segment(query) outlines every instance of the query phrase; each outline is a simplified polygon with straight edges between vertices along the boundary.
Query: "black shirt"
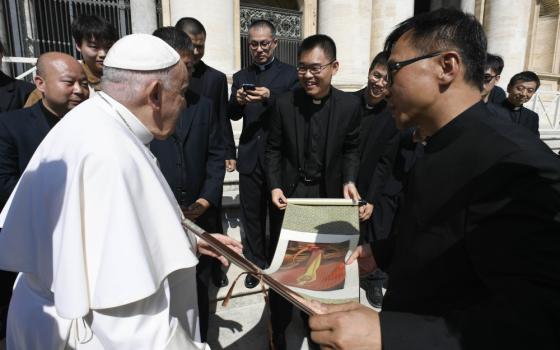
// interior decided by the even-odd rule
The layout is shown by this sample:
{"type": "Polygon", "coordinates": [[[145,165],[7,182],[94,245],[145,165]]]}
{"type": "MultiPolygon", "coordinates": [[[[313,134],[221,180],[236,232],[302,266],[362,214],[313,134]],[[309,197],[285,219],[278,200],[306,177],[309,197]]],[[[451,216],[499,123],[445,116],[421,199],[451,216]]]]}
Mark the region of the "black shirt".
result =
{"type": "Polygon", "coordinates": [[[319,101],[311,98],[306,98],[306,103],[302,105],[301,112],[305,120],[305,128],[304,132],[305,138],[304,156],[305,162],[302,175],[309,179],[317,179],[321,178],[324,170],[324,164],[326,144],[326,138],[328,127],[330,99],[329,95],[319,101]]]}

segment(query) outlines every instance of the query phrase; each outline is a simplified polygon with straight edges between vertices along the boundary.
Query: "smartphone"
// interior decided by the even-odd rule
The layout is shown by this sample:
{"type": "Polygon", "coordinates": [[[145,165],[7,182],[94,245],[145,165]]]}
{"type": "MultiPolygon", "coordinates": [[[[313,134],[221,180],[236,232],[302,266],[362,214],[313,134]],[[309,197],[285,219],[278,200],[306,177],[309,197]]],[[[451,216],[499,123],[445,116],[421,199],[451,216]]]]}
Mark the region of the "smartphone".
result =
{"type": "Polygon", "coordinates": [[[249,83],[246,83],[242,84],[243,91],[244,90],[255,90],[256,88],[255,84],[249,83]]]}

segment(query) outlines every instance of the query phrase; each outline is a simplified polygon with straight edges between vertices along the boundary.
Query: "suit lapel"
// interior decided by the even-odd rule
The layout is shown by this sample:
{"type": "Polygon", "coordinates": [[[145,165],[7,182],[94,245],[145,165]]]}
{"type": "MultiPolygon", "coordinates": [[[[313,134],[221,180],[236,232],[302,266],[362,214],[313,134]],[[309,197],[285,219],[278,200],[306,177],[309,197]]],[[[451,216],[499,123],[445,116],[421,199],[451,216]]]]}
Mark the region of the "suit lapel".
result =
{"type": "Polygon", "coordinates": [[[298,167],[303,169],[304,161],[304,134],[305,126],[304,117],[301,112],[300,107],[304,102],[303,96],[304,92],[299,90],[293,94],[295,100],[293,106],[294,110],[292,114],[294,117],[294,123],[296,138],[296,143],[298,159],[298,167]]]}
{"type": "Polygon", "coordinates": [[[338,129],[338,122],[337,117],[335,112],[337,101],[340,96],[339,91],[333,87],[331,87],[331,97],[329,103],[329,112],[327,132],[327,138],[325,154],[325,172],[328,168],[329,164],[330,157],[331,159],[332,148],[336,146],[335,142],[336,138],[336,134],[338,129]]]}
{"type": "Polygon", "coordinates": [[[32,122],[35,126],[35,130],[42,135],[45,136],[51,129],[47,121],[47,117],[44,114],[41,108],[42,102],[34,104],[31,108],[31,118],[32,122]]]}
{"type": "Polygon", "coordinates": [[[14,92],[15,90],[15,82],[11,78],[4,74],[5,73],[0,72],[0,86],[5,86],[5,91],[0,99],[0,110],[4,111],[8,111],[10,107],[15,96],[14,92]]]}

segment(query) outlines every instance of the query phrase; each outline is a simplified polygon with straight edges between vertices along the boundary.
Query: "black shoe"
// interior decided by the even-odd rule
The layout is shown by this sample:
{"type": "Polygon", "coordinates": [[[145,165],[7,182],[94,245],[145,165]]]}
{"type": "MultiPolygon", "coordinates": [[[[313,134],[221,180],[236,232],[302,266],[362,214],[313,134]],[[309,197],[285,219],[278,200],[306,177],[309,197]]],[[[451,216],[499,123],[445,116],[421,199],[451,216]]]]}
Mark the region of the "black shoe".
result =
{"type": "Polygon", "coordinates": [[[226,274],[221,268],[217,268],[212,271],[212,280],[215,286],[219,288],[225,287],[229,284],[229,280],[226,274]]]}
{"type": "Polygon", "coordinates": [[[246,288],[251,289],[256,287],[259,283],[259,279],[250,274],[247,274],[246,278],[244,283],[246,288]]]}
{"type": "Polygon", "coordinates": [[[273,330],[272,341],[274,345],[274,350],[287,350],[287,346],[285,334],[284,332],[274,332],[273,330]]]}
{"type": "Polygon", "coordinates": [[[366,297],[370,305],[374,307],[379,309],[382,307],[383,295],[382,286],[383,288],[383,281],[366,278],[360,281],[360,287],[364,289],[366,293],[366,297]]]}

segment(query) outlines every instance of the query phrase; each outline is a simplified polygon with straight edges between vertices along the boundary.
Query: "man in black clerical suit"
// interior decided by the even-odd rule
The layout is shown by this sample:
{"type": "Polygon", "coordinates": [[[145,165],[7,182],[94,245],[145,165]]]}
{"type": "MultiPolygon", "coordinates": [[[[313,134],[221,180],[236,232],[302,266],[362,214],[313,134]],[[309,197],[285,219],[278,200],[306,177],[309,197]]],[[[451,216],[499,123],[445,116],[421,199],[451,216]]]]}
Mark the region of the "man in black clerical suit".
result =
{"type": "MultiPolygon", "coordinates": [[[[0,113],[22,108],[29,94],[35,89],[34,85],[27,82],[15,79],[7,75],[0,71],[0,113]]],[[[5,52],[4,47],[0,41],[0,62],[1,62],[5,52]]]]}
{"type": "MultiPolygon", "coordinates": [[[[296,87],[298,83],[296,68],[284,63],[274,56],[274,51],[277,45],[277,40],[275,36],[275,28],[272,23],[266,20],[257,20],[249,26],[249,47],[253,62],[250,66],[241,70],[234,74],[231,94],[229,104],[229,117],[233,120],[243,119],[243,128],[239,144],[237,168],[239,175],[239,184],[241,211],[243,228],[242,235],[242,241],[244,248],[244,255],[251,261],[260,267],[265,268],[270,258],[266,238],[266,220],[271,204],[270,193],[265,174],[264,150],[266,141],[266,129],[271,108],[277,96],[296,87]]],[[[248,274],[245,280],[246,288],[254,288],[258,283],[258,279],[248,274]]],[[[274,222],[275,216],[270,214],[271,226],[278,227],[274,222]]]]}
{"type": "MultiPolygon", "coordinates": [[[[0,114],[0,209],[4,206],[36,149],[53,126],[71,109],[89,97],[88,81],[80,63],[66,53],[52,52],[41,55],[38,60],[35,81],[36,86],[42,95],[42,100],[31,107],[12,111],[0,114]]],[[[7,312],[15,275],[10,272],[0,271],[0,339],[4,338],[7,312]]]]}
{"type": "MultiPolygon", "coordinates": [[[[228,88],[225,74],[205,64],[202,60],[205,51],[206,31],[201,22],[194,18],[190,17],[185,17],[178,20],[175,27],[186,33],[191,39],[194,49],[193,69],[191,78],[189,84],[189,89],[196,94],[209,98],[213,103],[214,110],[218,117],[219,123],[216,125],[220,127],[225,150],[225,156],[224,160],[226,169],[229,172],[234,171],[236,164],[235,145],[231,123],[227,117],[227,94],[228,88]]],[[[203,211],[207,224],[204,228],[210,232],[216,232],[223,233],[221,214],[221,202],[215,206],[209,207],[203,206],[197,209],[203,211]]],[[[222,271],[220,262],[211,259],[212,269],[212,277],[214,284],[218,287],[225,287],[228,283],[227,275],[222,271]]],[[[223,186],[220,189],[220,197],[222,196],[223,186]]]]}
{"type": "Polygon", "coordinates": [[[560,162],[547,146],[528,131],[502,119],[493,117],[480,97],[483,80],[486,40],[483,28],[473,15],[450,9],[441,9],[411,18],[402,23],[389,35],[385,47],[391,52],[389,60],[389,101],[399,127],[419,126],[426,138],[423,156],[416,162],[410,178],[398,231],[386,243],[360,247],[356,252],[362,260],[374,258],[379,266],[388,266],[391,279],[380,314],[356,303],[324,307],[327,314],[310,318],[313,339],[320,344],[339,349],[560,349],[560,190],[560,162]]]}
{"type": "MultiPolygon", "coordinates": [[[[215,224],[215,216],[204,215],[209,211],[203,209],[221,207],[223,181],[225,173],[224,158],[224,144],[219,119],[211,100],[192,91],[189,87],[185,96],[187,103],[187,108],[181,112],[175,131],[167,140],[153,140],[150,145],[151,150],[158,160],[162,172],[174,194],[186,217],[194,221],[210,233],[215,224]]],[[[212,258],[202,256],[197,267],[197,290],[201,339],[206,342],[209,320],[209,284],[211,272],[213,265],[212,258]]],[[[192,41],[186,33],[174,27],[161,27],[152,34],[162,39],[178,52],[182,61],[187,67],[189,78],[193,71],[194,53],[192,41]]]]}
{"type": "MultiPolygon", "coordinates": [[[[339,64],[336,58],[336,47],[334,41],[326,35],[313,35],[303,40],[298,51],[298,65],[297,69],[300,87],[277,98],[271,115],[266,149],[267,175],[272,197],[272,201],[279,210],[284,210],[290,197],[309,198],[351,198],[358,201],[359,196],[355,183],[357,179],[360,161],[359,132],[361,117],[361,107],[359,98],[349,93],[342,92],[331,85],[332,76],[338,71],[339,64]]],[[[292,305],[272,291],[270,297],[271,317],[273,332],[273,339],[276,349],[286,349],[285,330],[291,320],[292,305]]],[[[279,227],[271,231],[273,243],[278,240],[279,227]]]]}
{"type": "Polygon", "coordinates": [[[510,120],[514,123],[525,127],[538,136],[540,135],[539,130],[539,118],[538,114],[524,107],[523,104],[529,101],[534,94],[538,89],[540,85],[540,78],[533,72],[527,71],[516,74],[512,77],[507,87],[508,95],[507,99],[500,104],[489,104],[489,108],[498,116],[510,120]]]}
{"type": "Polygon", "coordinates": [[[484,76],[483,79],[483,87],[481,95],[484,102],[487,103],[494,103],[499,104],[503,102],[506,98],[506,94],[504,90],[496,84],[499,82],[504,65],[504,61],[500,56],[487,53],[484,76]]]}
{"type": "MultiPolygon", "coordinates": [[[[389,151],[390,141],[398,132],[385,98],[387,81],[387,65],[388,53],[381,52],[373,59],[368,72],[368,83],[366,87],[353,93],[360,98],[362,107],[362,116],[360,128],[360,166],[357,181],[357,187],[361,197],[367,202],[360,210],[360,225],[361,237],[364,242],[372,242],[376,239],[384,239],[390,230],[394,209],[381,193],[390,175],[390,168],[385,177],[374,179],[374,173],[383,154],[389,151]]],[[[368,300],[374,307],[380,308],[383,296],[382,289],[387,276],[378,268],[374,273],[360,278],[361,286],[365,289],[368,300]]]]}

